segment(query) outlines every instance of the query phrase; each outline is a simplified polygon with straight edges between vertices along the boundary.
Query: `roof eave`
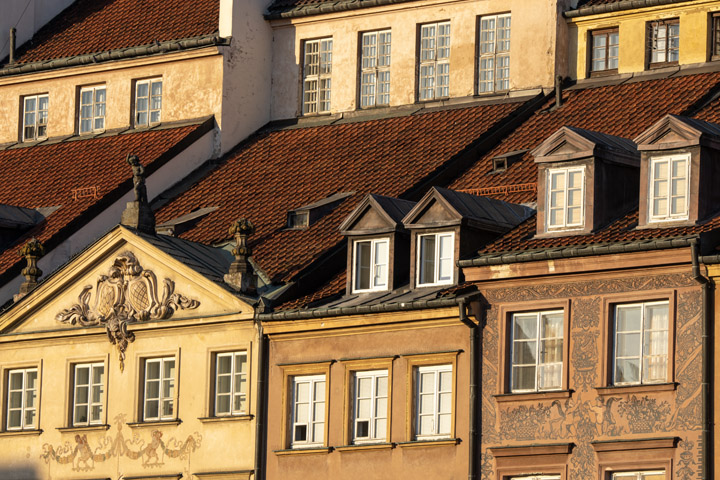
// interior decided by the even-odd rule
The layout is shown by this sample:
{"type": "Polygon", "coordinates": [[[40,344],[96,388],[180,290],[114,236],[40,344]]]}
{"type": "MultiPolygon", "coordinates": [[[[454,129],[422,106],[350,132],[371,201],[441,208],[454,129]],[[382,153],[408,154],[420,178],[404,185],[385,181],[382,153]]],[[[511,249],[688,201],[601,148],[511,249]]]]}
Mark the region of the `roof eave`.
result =
{"type": "Polygon", "coordinates": [[[578,8],[579,9],[566,11],[563,15],[567,18],[575,18],[599,14],[603,14],[607,13],[658,6],[671,4],[688,2],[690,0],[623,0],[618,2],[578,8]]]}

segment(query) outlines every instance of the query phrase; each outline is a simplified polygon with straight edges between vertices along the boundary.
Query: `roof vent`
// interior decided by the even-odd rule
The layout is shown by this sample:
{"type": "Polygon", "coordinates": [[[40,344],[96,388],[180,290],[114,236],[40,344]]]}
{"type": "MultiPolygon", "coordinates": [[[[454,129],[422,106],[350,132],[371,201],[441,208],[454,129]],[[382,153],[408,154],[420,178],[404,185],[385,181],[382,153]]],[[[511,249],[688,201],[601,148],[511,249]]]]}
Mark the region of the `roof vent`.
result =
{"type": "Polygon", "coordinates": [[[512,164],[521,159],[524,154],[529,150],[526,149],[524,150],[520,150],[508,152],[498,156],[492,158],[492,163],[493,169],[488,173],[494,174],[501,173],[507,170],[512,164]]]}
{"type": "Polygon", "coordinates": [[[174,218],[156,226],[156,233],[162,235],[173,236],[177,236],[192,228],[203,218],[207,215],[219,209],[218,206],[194,209],[191,213],[174,218]]]}
{"type": "Polygon", "coordinates": [[[356,192],[341,192],[329,196],[313,203],[295,209],[288,212],[287,219],[287,228],[298,230],[305,229],[316,222],[335,208],[342,203],[342,201],[356,192]]]}

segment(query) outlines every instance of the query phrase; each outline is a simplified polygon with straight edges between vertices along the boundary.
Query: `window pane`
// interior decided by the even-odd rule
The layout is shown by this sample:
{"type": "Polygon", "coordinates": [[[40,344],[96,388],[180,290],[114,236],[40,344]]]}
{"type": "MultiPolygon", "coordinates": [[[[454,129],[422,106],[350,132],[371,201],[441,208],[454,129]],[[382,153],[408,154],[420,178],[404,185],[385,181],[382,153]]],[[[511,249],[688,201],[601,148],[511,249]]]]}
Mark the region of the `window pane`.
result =
{"type": "Polygon", "coordinates": [[[513,336],[514,340],[531,339],[537,338],[537,315],[534,314],[530,315],[514,315],[514,332],[513,336]]]}
{"type": "Polygon", "coordinates": [[[635,383],[639,382],[639,359],[617,359],[616,364],[615,379],[616,383],[635,383]]]}
{"type": "Polygon", "coordinates": [[[423,284],[434,283],[435,279],[435,235],[421,236],[420,257],[420,283],[423,284]]]}

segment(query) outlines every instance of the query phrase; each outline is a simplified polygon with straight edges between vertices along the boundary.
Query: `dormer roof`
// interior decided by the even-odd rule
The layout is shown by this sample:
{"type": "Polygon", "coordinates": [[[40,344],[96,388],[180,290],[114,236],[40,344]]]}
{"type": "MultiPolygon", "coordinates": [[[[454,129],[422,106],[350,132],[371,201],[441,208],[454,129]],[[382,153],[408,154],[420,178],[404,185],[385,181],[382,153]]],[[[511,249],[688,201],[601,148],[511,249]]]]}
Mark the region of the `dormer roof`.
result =
{"type": "Polygon", "coordinates": [[[534,210],[528,207],[486,197],[478,196],[434,186],[403,219],[403,223],[407,229],[431,228],[464,224],[482,230],[497,232],[504,232],[513,228],[533,214],[534,210]]]}
{"type": "Polygon", "coordinates": [[[536,163],[571,161],[591,157],[634,166],[639,166],[639,155],[635,143],[628,139],[599,132],[568,126],[563,126],[532,151],[536,163]]]}
{"type": "Polygon", "coordinates": [[[655,123],[649,128],[635,138],[638,150],[647,151],[668,150],[700,145],[720,149],[720,125],[688,117],[668,114],[655,123]]]}
{"type": "Polygon", "coordinates": [[[402,220],[416,204],[415,202],[382,195],[368,194],[338,228],[343,235],[378,233],[386,233],[403,229],[402,220]]]}

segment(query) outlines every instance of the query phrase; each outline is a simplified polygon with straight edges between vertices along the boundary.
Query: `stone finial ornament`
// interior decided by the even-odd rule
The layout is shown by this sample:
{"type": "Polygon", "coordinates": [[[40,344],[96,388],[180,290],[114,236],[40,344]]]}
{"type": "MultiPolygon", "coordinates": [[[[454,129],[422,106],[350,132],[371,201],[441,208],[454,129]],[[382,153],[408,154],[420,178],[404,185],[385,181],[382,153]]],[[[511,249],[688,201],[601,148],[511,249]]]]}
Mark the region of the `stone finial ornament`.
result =
{"type": "Polygon", "coordinates": [[[229,234],[235,237],[236,245],[232,251],[235,259],[230,266],[229,273],[224,276],[225,282],[237,290],[243,293],[252,295],[256,294],[256,287],[255,274],[252,266],[249,261],[249,257],[253,254],[251,248],[247,245],[248,237],[255,233],[255,227],[248,219],[239,219],[231,224],[229,230],[229,234]]]}
{"type": "Polygon", "coordinates": [[[33,238],[20,248],[20,255],[26,259],[28,265],[20,272],[25,277],[25,281],[21,284],[19,294],[14,296],[14,300],[16,301],[23,297],[37,286],[39,277],[44,273],[38,268],[37,263],[38,259],[43,256],[45,252],[43,245],[35,238],[33,238]]]}
{"type": "Polygon", "coordinates": [[[133,174],[133,188],[135,200],[127,203],[126,208],[122,213],[121,224],[144,233],[155,234],[155,220],[154,215],[148,201],[146,185],[145,184],[145,170],[143,166],[140,162],[139,157],[135,155],[128,154],[125,161],[131,166],[133,174]]]}

